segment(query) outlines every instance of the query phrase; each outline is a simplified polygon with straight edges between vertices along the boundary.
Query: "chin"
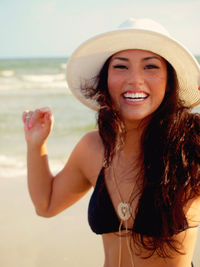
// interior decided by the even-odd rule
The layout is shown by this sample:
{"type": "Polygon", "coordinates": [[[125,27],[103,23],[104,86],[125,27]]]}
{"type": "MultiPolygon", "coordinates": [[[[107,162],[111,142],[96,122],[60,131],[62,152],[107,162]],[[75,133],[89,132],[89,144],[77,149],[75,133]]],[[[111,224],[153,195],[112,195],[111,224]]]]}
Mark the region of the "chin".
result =
{"type": "Polygon", "coordinates": [[[143,114],[139,114],[133,113],[135,114],[125,114],[127,115],[123,114],[122,116],[125,121],[126,121],[126,120],[131,122],[132,120],[132,122],[136,121],[140,121],[145,119],[151,115],[153,113],[149,114],[151,113],[145,114],[147,113],[143,114]]]}
{"type": "Polygon", "coordinates": [[[133,125],[133,126],[137,125],[138,126],[141,122],[141,125],[143,125],[149,122],[149,121],[151,117],[152,113],[148,114],[146,114],[144,115],[140,114],[136,115],[136,114],[133,116],[123,116],[123,119],[125,123],[125,125],[133,125]]]}

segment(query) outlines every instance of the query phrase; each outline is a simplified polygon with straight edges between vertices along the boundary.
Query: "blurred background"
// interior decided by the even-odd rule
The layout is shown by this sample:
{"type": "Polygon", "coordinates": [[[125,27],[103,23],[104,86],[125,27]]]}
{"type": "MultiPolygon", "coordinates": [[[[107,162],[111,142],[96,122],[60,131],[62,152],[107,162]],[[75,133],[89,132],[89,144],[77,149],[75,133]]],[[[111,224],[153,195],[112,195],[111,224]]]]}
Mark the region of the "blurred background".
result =
{"type": "MultiPolygon", "coordinates": [[[[72,1],[64,0],[0,0],[0,7],[0,145],[0,266],[5,267],[54,267],[103,266],[103,250],[100,237],[90,231],[87,221],[87,207],[90,193],[78,203],[54,218],[48,219],[37,217],[29,197],[26,182],[26,152],[21,115],[24,110],[48,106],[52,109],[55,119],[54,129],[48,141],[49,158],[52,172],[57,173],[65,163],[70,153],[77,142],[87,131],[96,128],[95,113],[82,105],[71,94],[65,80],[66,63],[73,50],[81,43],[92,36],[105,31],[114,29],[129,17],[141,18],[146,17],[154,19],[164,25],[172,36],[184,44],[195,56],[200,63],[200,18],[199,14],[200,6],[200,1],[168,0],[159,1],[155,0],[100,0],[76,0],[72,1]]],[[[195,267],[200,267],[200,257],[197,252],[200,246],[195,249],[195,267]]],[[[200,112],[199,106],[193,111],[200,112]]]]}

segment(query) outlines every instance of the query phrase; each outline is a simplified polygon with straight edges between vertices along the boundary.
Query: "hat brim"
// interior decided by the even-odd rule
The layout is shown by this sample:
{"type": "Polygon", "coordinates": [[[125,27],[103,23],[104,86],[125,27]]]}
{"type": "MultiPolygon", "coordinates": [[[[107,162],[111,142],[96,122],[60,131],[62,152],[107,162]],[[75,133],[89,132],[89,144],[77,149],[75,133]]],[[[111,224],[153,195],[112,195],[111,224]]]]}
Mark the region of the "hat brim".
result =
{"type": "Polygon", "coordinates": [[[179,97],[184,101],[187,106],[192,107],[197,106],[200,102],[200,92],[198,88],[200,81],[200,66],[195,58],[184,46],[174,39],[159,33],[147,30],[127,29],[121,29],[99,35],[85,42],[77,49],[75,51],[70,58],[67,64],[67,79],[68,85],[73,94],[85,105],[94,110],[98,110],[99,108],[98,103],[93,99],[86,98],[82,89],[85,83],[88,86],[93,86],[94,77],[97,77],[102,67],[107,59],[114,54],[120,51],[131,49],[137,49],[150,51],[163,57],[172,65],[176,72],[178,81],[179,91],[179,97]]]}

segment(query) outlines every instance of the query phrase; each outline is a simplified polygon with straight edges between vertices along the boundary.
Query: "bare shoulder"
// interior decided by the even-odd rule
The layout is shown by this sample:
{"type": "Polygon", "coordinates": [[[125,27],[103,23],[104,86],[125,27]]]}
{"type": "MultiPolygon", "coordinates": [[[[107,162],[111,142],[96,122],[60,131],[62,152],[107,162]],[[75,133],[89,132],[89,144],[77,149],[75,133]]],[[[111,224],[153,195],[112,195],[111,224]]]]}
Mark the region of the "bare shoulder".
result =
{"type": "Polygon", "coordinates": [[[76,156],[76,160],[79,167],[84,176],[89,180],[92,185],[95,185],[96,181],[96,180],[101,169],[103,164],[104,154],[104,149],[102,141],[100,136],[98,130],[93,130],[84,135],[80,140],[76,146],[73,152],[76,156]]]}
{"type": "Polygon", "coordinates": [[[103,144],[98,130],[95,130],[91,131],[84,135],[80,141],[83,145],[89,146],[88,148],[88,152],[90,153],[94,152],[98,152],[96,150],[98,149],[103,150],[103,144]]]}

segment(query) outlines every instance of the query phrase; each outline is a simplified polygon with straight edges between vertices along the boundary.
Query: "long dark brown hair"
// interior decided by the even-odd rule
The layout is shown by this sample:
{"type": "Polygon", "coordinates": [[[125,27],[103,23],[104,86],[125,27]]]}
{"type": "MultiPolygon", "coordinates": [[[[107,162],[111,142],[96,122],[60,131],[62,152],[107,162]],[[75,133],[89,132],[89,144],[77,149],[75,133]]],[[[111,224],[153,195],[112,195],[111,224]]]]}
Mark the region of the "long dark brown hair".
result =
{"type": "MultiPolygon", "coordinates": [[[[184,211],[184,207],[189,200],[200,195],[200,115],[191,113],[190,109],[184,105],[184,102],[179,99],[178,92],[178,86],[176,74],[172,66],[167,61],[168,79],[166,93],[164,98],[160,106],[152,115],[150,121],[145,129],[141,140],[142,152],[142,162],[140,171],[142,180],[141,196],[138,203],[133,229],[133,238],[138,248],[145,248],[148,253],[145,257],[149,257],[155,253],[162,257],[171,257],[172,252],[183,253],[181,245],[173,236],[189,227],[184,211]]],[[[124,124],[118,112],[113,105],[108,90],[107,80],[110,57],[105,63],[97,78],[97,86],[94,88],[84,88],[85,95],[90,98],[95,97],[100,107],[97,119],[99,130],[105,149],[105,166],[109,166],[116,151],[119,140],[122,144],[126,133],[124,124]]]]}

